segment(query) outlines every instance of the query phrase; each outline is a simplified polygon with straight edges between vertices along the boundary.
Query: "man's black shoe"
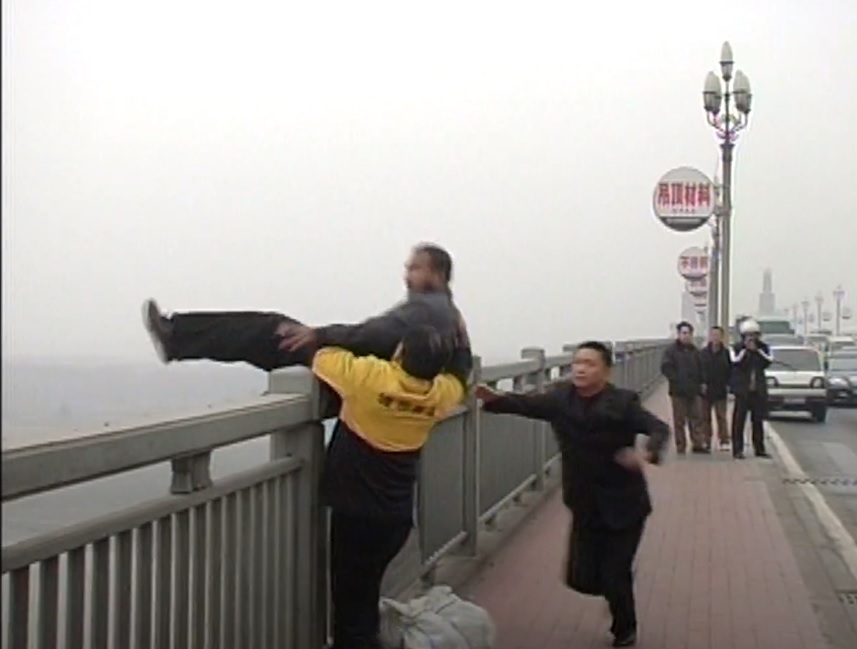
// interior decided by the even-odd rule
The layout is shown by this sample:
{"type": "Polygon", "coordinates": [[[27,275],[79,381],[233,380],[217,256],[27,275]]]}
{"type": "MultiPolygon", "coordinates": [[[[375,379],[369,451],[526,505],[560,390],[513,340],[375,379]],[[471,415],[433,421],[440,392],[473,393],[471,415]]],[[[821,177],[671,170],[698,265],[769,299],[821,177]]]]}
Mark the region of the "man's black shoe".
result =
{"type": "Polygon", "coordinates": [[[637,637],[636,631],[631,631],[629,633],[617,636],[615,638],[612,645],[614,647],[628,647],[636,645],[637,637]]]}
{"type": "Polygon", "coordinates": [[[156,352],[160,360],[164,363],[170,362],[173,358],[169,349],[169,339],[171,332],[170,323],[168,319],[162,315],[156,302],[153,299],[149,299],[144,302],[142,310],[143,319],[143,323],[150,336],[156,352]]]}
{"type": "Polygon", "coordinates": [[[762,458],[771,458],[771,455],[765,451],[760,451],[762,452],[755,452],[755,457],[762,458]]]}
{"type": "Polygon", "coordinates": [[[743,452],[737,452],[733,454],[733,458],[737,460],[741,460],[745,459],[745,456],[743,452]]]}

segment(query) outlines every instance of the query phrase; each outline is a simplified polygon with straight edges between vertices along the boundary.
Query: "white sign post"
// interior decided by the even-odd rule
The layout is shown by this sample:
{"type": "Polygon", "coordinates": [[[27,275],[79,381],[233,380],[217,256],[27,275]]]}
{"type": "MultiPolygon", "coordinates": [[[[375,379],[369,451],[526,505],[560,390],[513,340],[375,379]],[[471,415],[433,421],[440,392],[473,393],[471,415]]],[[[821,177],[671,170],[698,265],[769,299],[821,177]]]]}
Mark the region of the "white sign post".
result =
{"type": "Polygon", "coordinates": [[[670,229],[681,232],[693,231],[704,225],[714,213],[716,204],[715,184],[702,172],[692,167],[679,167],[666,173],[656,184],[653,195],[653,210],[658,219],[670,229]]]}
{"type": "Polygon", "coordinates": [[[679,275],[686,280],[696,280],[705,277],[709,274],[709,255],[706,249],[698,247],[691,247],[686,249],[679,255],[677,267],[679,275]]]}
{"type": "Polygon", "coordinates": [[[706,304],[709,291],[708,276],[704,276],[700,278],[687,280],[686,285],[686,290],[694,298],[694,302],[696,305],[698,299],[702,305],[706,304]]]}
{"type": "Polygon", "coordinates": [[[697,323],[704,324],[707,318],[707,313],[708,301],[707,294],[703,295],[695,295],[691,292],[691,301],[696,311],[697,319],[697,323]]]}

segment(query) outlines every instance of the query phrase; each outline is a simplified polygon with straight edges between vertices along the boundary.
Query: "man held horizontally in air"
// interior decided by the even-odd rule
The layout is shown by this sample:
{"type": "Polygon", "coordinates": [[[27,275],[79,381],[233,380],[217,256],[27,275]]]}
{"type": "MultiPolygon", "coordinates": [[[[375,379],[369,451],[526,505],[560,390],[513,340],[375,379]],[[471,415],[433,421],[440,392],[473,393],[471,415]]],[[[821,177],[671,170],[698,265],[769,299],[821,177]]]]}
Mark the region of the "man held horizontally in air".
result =
{"type": "Polygon", "coordinates": [[[267,312],[187,312],[164,316],[153,299],[144,303],[144,322],[162,361],[207,360],[222,362],[245,362],[267,372],[295,365],[309,366],[316,348],[329,346],[344,348],[359,356],[370,355],[387,360],[391,358],[406,331],[417,326],[432,326],[455,351],[446,370],[466,382],[472,368],[472,354],[464,320],[453,302],[450,286],[452,275],[452,259],[446,250],[433,244],[419,244],[413,250],[406,266],[407,299],[387,312],[356,325],[333,325],[311,328],[284,314],[267,312]]]}

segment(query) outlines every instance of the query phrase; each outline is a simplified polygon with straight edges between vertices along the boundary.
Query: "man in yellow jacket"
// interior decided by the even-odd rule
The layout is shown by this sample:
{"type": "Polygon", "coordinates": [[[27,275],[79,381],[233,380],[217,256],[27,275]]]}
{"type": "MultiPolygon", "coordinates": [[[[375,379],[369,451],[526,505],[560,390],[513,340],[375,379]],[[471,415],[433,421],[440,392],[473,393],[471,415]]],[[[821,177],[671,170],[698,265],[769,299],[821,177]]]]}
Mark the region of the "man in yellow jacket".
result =
{"type": "Polygon", "coordinates": [[[343,348],[325,347],[315,353],[311,370],[342,397],[341,410],[327,452],[322,485],[325,500],[331,511],[330,565],[333,614],[334,649],[378,649],[380,585],[387,566],[405,544],[411,529],[419,456],[432,428],[460,404],[466,394],[461,380],[443,372],[453,351],[438,331],[430,327],[418,327],[407,331],[390,361],[370,356],[358,357],[343,348]]]}

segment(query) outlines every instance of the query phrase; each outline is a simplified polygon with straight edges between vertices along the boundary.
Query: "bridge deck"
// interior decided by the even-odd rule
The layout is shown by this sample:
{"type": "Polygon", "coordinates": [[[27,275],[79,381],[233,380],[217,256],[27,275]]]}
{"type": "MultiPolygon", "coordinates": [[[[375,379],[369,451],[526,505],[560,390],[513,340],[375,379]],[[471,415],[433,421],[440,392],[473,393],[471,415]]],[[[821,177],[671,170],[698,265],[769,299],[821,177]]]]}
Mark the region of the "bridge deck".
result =
{"type": "MultiPolygon", "coordinates": [[[[641,647],[656,649],[768,649],[798,649],[826,647],[797,563],[764,478],[765,469],[758,459],[735,462],[727,452],[709,456],[672,457],[667,465],[649,471],[655,506],[638,559],[636,584],[641,647]]],[[[584,597],[567,590],[561,580],[569,517],[557,492],[499,551],[488,566],[463,589],[463,593],[487,609],[498,625],[498,649],[570,648],[607,647],[609,618],[604,600],[584,597]]],[[[648,404],[668,420],[668,399],[660,390],[648,404]]]]}

